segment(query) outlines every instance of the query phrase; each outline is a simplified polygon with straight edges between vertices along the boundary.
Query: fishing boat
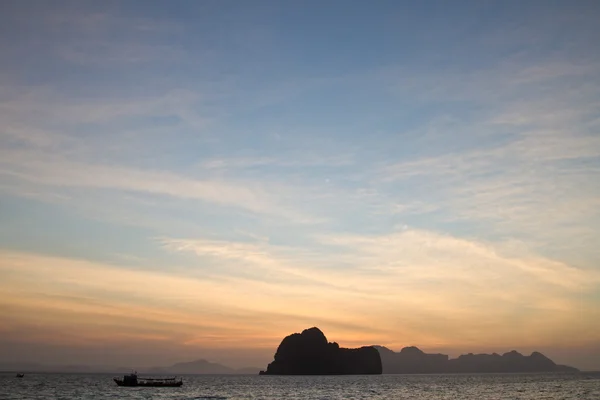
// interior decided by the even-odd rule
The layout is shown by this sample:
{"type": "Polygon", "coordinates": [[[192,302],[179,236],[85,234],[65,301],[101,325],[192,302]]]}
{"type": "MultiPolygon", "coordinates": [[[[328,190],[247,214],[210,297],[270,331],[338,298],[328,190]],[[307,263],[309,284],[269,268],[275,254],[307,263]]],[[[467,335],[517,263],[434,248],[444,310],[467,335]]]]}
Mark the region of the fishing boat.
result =
{"type": "Polygon", "coordinates": [[[24,377],[24,373],[17,373],[16,376],[18,378],[22,378],[24,377]]]}
{"type": "Polygon", "coordinates": [[[115,377],[114,380],[118,386],[137,387],[177,387],[182,386],[183,383],[181,378],[174,377],[156,378],[142,378],[137,376],[137,373],[133,373],[128,375],[124,375],[123,378],[119,378],[115,377]]]}

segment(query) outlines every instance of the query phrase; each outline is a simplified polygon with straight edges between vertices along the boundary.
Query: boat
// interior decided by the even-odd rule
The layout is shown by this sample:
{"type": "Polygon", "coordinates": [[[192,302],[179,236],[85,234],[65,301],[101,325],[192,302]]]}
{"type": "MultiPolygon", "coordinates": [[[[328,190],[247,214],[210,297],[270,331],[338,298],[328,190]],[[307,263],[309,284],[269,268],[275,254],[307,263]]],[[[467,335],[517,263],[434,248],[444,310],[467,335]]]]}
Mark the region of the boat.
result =
{"type": "Polygon", "coordinates": [[[154,378],[144,378],[138,377],[136,372],[135,372],[128,375],[124,375],[123,378],[118,378],[116,377],[112,379],[117,383],[118,386],[137,387],[177,387],[182,386],[183,383],[181,378],[174,377],[154,378]]]}
{"type": "Polygon", "coordinates": [[[18,378],[22,378],[24,377],[24,373],[17,373],[16,376],[18,378]]]}

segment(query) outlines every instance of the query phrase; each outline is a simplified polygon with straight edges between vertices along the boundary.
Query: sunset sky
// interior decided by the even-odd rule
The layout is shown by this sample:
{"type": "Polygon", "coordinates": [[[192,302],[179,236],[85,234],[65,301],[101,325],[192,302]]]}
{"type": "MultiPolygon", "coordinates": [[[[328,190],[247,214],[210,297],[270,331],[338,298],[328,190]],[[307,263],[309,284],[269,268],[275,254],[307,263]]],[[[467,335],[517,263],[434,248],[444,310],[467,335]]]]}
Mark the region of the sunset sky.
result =
{"type": "Polygon", "coordinates": [[[380,344],[395,350],[410,345],[455,356],[464,352],[541,351],[556,361],[585,369],[600,369],[600,4],[596,1],[253,1],[39,1],[5,0],[0,2],[0,362],[132,366],[162,365],[203,358],[233,366],[266,367],[283,336],[316,325],[341,346],[380,344]]]}

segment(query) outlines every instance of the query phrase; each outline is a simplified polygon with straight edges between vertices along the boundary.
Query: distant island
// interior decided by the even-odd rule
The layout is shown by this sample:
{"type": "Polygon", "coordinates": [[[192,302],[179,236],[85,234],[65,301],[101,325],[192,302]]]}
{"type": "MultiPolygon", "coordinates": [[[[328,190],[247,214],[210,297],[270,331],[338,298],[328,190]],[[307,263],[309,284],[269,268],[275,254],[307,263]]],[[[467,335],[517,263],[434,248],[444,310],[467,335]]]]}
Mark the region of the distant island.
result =
{"type": "Polygon", "coordinates": [[[207,361],[203,359],[193,361],[176,363],[170,366],[145,368],[141,367],[123,367],[101,366],[73,365],[49,365],[34,363],[0,363],[0,371],[15,372],[70,373],[113,373],[124,374],[129,373],[133,370],[137,370],[141,373],[155,375],[180,375],[184,374],[213,375],[244,374],[253,375],[258,374],[260,369],[255,367],[239,368],[233,368],[217,363],[207,361]]]}
{"type": "Polygon", "coordinates": [[[177,363],[167,367],[155,367],[145,370],[144,373],[155,374],[204,374],[208,375],[227,374],[257,374],[260,370],[257,368],[251,367],[235,369],[221,364],[210,362],[203,359],[194,361],[177,363]]]}
{"type": "Polygon", "coordinates": [[[378,351],[372,345],[355,349],[340,348],[336,342],[330,343],[320,329],[314,327],[305,330],[300,333],[295,333],[284,338],[278,348],[274,357],[274,361],[270,363],[265,371],[260,371],[260,375],[336,375],[359,374],[382,374],[382,368],[381,359],[378,351]]]}
{"type": "Polygon", "coordinates": [[[502,355],[496,354],[467,354],[451,360],[447,354],[428,354],[415,347],[405,347],[399,352],[395,352],[385,347],[379,346],[373,346],[378,350],[382,360],[384,374],[451,373],[510,373],[533,372],[579,372],[576,368],[557,364],[539,352],[533,352],[530,356],[525,356],[513,350],[502,355]]]}

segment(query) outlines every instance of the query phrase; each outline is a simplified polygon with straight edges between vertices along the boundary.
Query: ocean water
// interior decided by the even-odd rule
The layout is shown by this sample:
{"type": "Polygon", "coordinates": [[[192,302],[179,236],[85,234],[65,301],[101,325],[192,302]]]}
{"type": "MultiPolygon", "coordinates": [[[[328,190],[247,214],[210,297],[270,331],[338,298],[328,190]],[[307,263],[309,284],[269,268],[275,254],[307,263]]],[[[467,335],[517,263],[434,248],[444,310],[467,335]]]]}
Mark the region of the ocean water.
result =
{"type": "Polygon", "coordinates": [[[417,375],[339,376],[183,376],[184,384],[181,388],[134,388],[118,387],[112,380],[112,376],[103,374],[27,374],[22,380],[11,374],[0,374],[0,400],[11,400],[140,399],[171,399],[175,400],[228,399],[348,399],[509,399],[600,399],[600,373],[580,373],[576,374],[501,374],[417,375]]]}

